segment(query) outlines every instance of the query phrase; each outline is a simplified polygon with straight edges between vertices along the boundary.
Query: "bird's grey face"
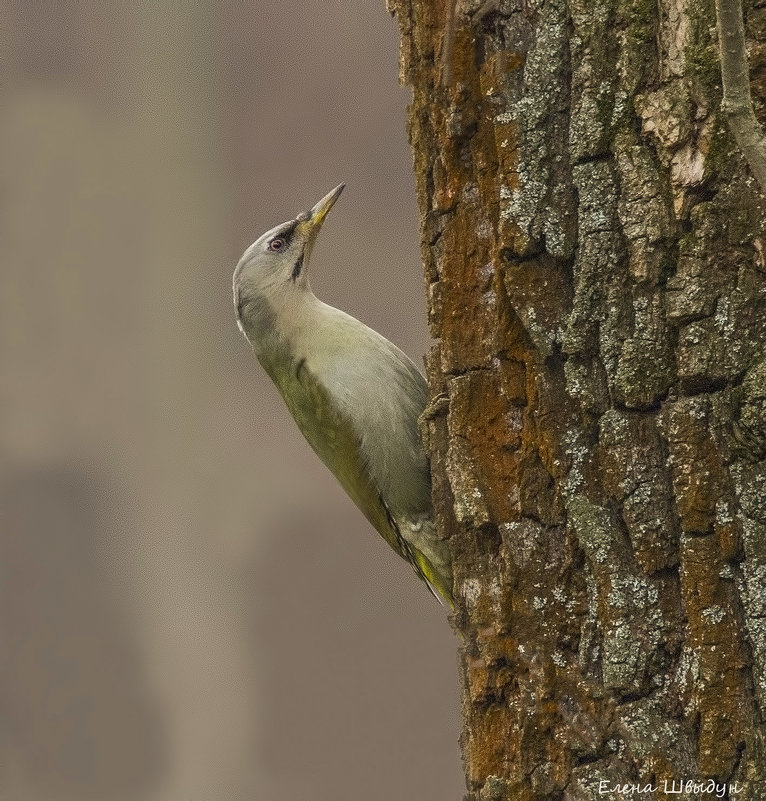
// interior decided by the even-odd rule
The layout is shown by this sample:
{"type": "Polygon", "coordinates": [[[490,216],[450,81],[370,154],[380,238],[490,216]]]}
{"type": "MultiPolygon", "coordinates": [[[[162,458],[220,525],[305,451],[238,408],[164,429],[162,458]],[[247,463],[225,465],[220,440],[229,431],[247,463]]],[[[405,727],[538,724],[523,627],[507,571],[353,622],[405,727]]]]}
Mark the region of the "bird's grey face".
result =
{"type": "Polygon", "coordinates": [[[250,298],[274,300],[306,287],[308,262],[317,236],[327,214],[343,190],[345,184],[341,184],[320,200],[311,210],[273,228],[265,233],[245,251],[234,272],[234,298],[239,314],[242,303],[250,298]]]}

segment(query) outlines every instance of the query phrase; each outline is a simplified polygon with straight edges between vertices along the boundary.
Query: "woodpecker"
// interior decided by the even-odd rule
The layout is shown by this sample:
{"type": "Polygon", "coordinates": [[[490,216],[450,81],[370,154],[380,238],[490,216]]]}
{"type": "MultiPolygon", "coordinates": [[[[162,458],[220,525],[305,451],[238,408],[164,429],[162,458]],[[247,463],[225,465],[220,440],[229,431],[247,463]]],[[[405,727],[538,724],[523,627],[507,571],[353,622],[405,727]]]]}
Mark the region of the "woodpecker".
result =
{"type": "Polygon", "coordinates": [[[265,232],[244,252],[233,274],[233,293],[238,325],[252,346],[258,360],[275,385],[305,439],[370,522],[396,553],[407,561],[436,597],[452,606],[452,571],[447,544],[436,536],[432,514],[430,469],[418,433],[418,419],[428,403],[427,382],[411,360],[386,338],[348,314],[317,299],[310,286],[308,270],[313,248],[324,220],[345,187],[342,183],[320,200],[312,209],[265,232]]]}

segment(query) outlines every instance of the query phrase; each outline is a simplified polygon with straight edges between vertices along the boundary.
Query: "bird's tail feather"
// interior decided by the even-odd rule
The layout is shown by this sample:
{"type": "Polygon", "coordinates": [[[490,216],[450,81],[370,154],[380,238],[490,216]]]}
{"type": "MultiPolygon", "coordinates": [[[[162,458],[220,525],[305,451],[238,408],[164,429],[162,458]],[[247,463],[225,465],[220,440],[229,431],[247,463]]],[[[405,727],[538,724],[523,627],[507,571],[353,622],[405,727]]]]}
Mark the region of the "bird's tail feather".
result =
{"type": "Polygon", "coordinates": [[[415,563],[416,571],[424,580],[431,592],[442,605],[446,602],[450,609],[454,609],[451,582],[437,572],[427,558],[417,548],[411,548],[412,554],[415,563]]]}

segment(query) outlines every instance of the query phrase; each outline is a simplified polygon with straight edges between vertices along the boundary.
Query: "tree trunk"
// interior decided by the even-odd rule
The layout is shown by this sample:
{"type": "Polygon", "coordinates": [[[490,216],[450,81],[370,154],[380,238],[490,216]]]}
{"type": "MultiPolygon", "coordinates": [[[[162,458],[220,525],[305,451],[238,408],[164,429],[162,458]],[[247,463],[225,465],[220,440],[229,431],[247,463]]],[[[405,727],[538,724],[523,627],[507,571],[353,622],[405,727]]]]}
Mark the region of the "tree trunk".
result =
{"type": "MultiPolygon", "coordinates": [[[[414,91],[409,117],[434,347],[427,361],[432,392],[444,393],[449,403],[434,404],[428,425],[437,522],[453,553],[463,682],[463,748],[470,801],[620,798],[616,785],[653,786],[637,798],[711,798],[712,779],[738,799],[766,799],[763,715],[766,701],[766,205],[720,114],[721,90],[713,0],[460,0],[454,14],[454,39],[444,30],[450,11],[442,1],[388,0],[401,25],[403,79],[414,91]],[[665,796],[689,779],[703,787],[665,796]]],[[[751,58],[766,67],[766,6],[747,10],[751,58]]],[[[755,107],[763,120],[765,74],[752,70],[755,107]]]]}

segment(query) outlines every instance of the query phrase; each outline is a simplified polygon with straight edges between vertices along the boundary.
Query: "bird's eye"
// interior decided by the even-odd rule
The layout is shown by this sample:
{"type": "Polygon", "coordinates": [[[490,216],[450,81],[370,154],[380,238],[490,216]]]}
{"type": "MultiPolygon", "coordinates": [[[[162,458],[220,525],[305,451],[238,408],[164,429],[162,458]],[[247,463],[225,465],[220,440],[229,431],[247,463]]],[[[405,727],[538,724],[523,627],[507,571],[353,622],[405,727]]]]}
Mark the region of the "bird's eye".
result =
{"type": "Polygon", "coordinates": [[[280,237],[276,237],[269,242],[269,249],[272,251],[279,251],[285,246],[286,242],[284,238],[280,237]]]}

